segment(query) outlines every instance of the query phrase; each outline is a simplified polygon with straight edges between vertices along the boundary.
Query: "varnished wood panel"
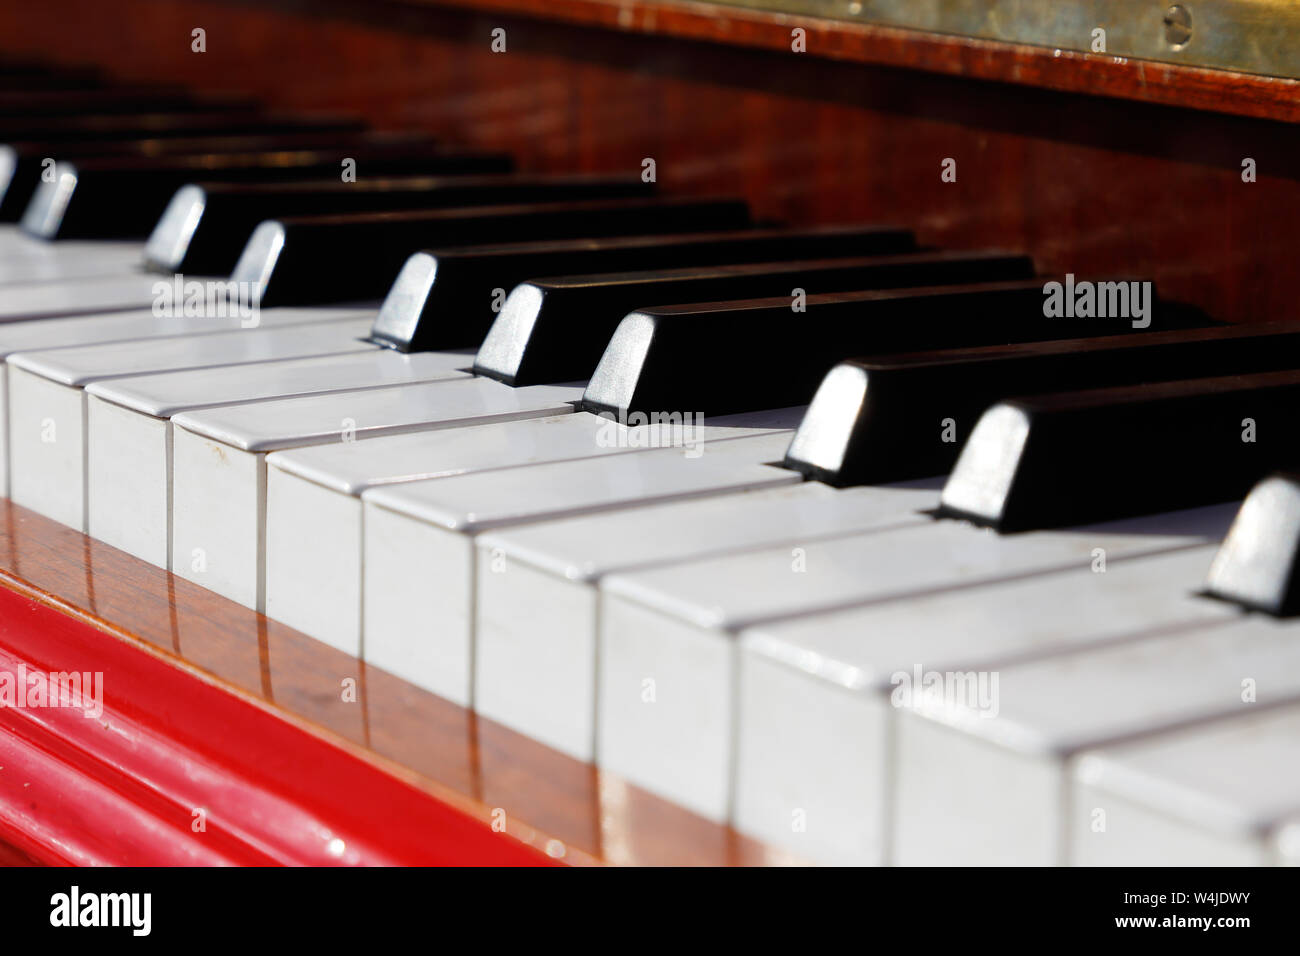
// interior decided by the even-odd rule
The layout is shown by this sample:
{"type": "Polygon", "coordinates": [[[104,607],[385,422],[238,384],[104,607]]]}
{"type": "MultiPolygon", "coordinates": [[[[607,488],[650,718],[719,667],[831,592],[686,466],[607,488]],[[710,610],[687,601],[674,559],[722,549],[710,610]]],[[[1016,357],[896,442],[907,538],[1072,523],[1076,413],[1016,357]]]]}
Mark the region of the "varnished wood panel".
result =
{"type": "Polygon", "coordinates": [[[594,25],[623,32],[701,40],[784,52],[791,49],[792,28],[805,30],[806,51],[816,56],[840,61],[905,68],[957,76],[1289,121],[1300,120],[1300,82],[1286,77],[1261,75],[1013,43],[741,7],[735,5],[671,0],[420,0],[408,0],[414,4],[529,15],[575,25],[594,25]]]}
{"type": "Polygon", "coordinates": [[[763,217],[798,222],[873,220],[909,224],[928,242],[955,248],[998,247],[1031,252],[1044,272],[1150,274],[1168,296],[1187,300],[1228,321],[1300,317],[1300,303],[1291,286],[1291,252],[1300,241],[1300,139],[1293,82],[1076,55],[1046,58],[1050,51],[837,24],[815,27],[809,55],[774,50],[787,25],[770,14],[646,2],[508,0],[448,3],[224,3],[213,0],[52,0],[0,9],[0,50],[51,53],[67,63],[101,63],[121,77],[247,91],[283,106],[356,109],[380,125],[430,129],[453,141],[514,152],[526,169],[558,171],[638,169],[644,157],[656,159],[661,186],[678,194],[742,193],[763,217]],[[190,30],[207,30],[207,53],[190,52],[190,30]],[[490,52],[493,27],[507,30],[507,53],[490,52]],[[940,163],[957,160],[957,183],[941,182],[940,163]],[[1257,164],[1257,182],[1242,182],[1242,160],[1257,164]]]}

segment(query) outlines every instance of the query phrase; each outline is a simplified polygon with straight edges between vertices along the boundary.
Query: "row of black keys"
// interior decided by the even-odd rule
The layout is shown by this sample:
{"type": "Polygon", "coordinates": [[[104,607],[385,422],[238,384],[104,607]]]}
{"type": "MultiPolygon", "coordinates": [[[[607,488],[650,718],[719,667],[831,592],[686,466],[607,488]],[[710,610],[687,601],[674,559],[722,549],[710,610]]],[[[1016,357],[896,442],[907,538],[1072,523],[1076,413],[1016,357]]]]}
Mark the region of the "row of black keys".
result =
{"type": "Polygon", "coordinates": [[[1045,318],[1043,284],[1023,255],[920,251],[908,231],[886,228],[757,229],[739,200],[658,200],[638,177],[513,175],[509,157],[451,150],[419,135],[375,134],[347,117],[277,117],[244,100],[200,99],[182,91],[97,85],[92,77],[0,68],[0,130],[13,163],[0,214],[27,205],[29,230],[48,237],[132,238],[154,229],[148,256],[156,270],[241,276],[259,283],[262,306],[335,302],[379,296],[412,248],[433,248],[406,265],[374,328],[374,340],[408,351],[479,346],[475,370],[514,385],[595,379],[585,399],[590,410],[624,415],[673,410],[717,414],[806,403],[829,366],[856,353],[857,386],[816,403],[807,425],[821,440],[796,444],[786,464],[838,486],[947,473],[986,408],[1014,396],[1015,415],[989,421],[968,452],[1000,466],[980,509],[949,506],[949,511],[1005,531],[1054,527],[1237,498],[1266,470],[1292,461],[1300,429],[1300,378],[1292,352],[1300,342],[1300,323],[1214,328],[1191,311],[1162,303],[1147,331],[1135,332],[1126,317],[1066,320],[1045,318]],[[53,153],[76,181],[39,189],[41,163],[53,153]],[[522,284],[497,317],[495,291],[522,284]],[[338,178],[344,159],[358,162],[358,182],[338,178]],[[623,318],[634,309],[641,314],[607,349],[623,318]],[[244,241],[267,218],[260,241],[244,241]]]}

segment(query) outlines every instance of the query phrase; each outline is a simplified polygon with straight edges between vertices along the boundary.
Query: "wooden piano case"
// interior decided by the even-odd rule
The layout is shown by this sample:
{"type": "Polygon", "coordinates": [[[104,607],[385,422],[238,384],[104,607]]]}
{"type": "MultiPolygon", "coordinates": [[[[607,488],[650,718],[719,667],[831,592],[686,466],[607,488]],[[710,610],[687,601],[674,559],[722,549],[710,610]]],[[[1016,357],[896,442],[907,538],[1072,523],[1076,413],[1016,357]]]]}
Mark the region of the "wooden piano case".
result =
{"type": "MultiPolygon", "coordinates": [[[[1300,317],[1290,261],[1300,239],[1300,84],[1291,79],[716,5],[648,0],[502,0],[275,2],[50,0],[0,8],[0,54],[35,54],[61,63],[102,66],[117,78],[253,93],[280,107],[354,109],[378,126],[428,129],[458,143],[512,151],[523,169],[564,172],[633,169],[654,158],[662,189],[679,194],[742,193],[761,217],[796,222],[873,220],[911,225],[923,241],[954,248],[999,247],[1032,252],[1041,271],[1150,274],[1163,291],[1231,322],[1300,317]],[[206,30],[206,53],[191,52],[191,30],[206,30]],[[506,52],[492,52],[492,30],[505,29],[506,52]],[[806,52],[792,51],[793,29],[803,29],[806,52]],[[956,182],[940,177],[946,159],[956,160],[956,182]]],[[[6,502],[0,517],[0,672],[103,672],[105,711],[93,721],[70,709],[0,709],[0,863],[778,863],[776,854],[185,582],[6,502]]]]}

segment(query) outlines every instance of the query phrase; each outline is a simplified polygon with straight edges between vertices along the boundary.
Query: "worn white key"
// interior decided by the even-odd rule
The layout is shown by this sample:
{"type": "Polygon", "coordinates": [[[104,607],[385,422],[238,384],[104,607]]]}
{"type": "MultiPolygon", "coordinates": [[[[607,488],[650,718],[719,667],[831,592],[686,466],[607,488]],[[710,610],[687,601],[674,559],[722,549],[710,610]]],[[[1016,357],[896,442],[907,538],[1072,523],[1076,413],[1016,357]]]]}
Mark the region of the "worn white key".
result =
{"type": "Polygon", "coordinates": [[[227,406],[177,415],[173,420],[172,572],[257,610],[265,608],[265,519],[267,494],[266,455],[279,450],[401,433],[554,415],[572,411],[572,405],[581,395],[581,388],[567,385],[512,388],[486,378],[465,379],[227,406]]]}
{"type": "MultiPolygon", "coordinates": [[[[127,256],[135,263],[143,263],[145,244],[137,240],[68,240],[50,241],[36,237],[26,232],[16,223],[0,224],[0,259],[23,257],[32,258],[42,256],[80,256],[91,255],[101,252],[111,255],[127,256]]],[[[0,191],[4,186],[4,156],[0,148],[0,191]]]]}
{"type": "Polygon", "coordinates": [[[986,673],[1014,660],[1073,651],[1080,647],[1235,617],[1232,606],[1191,596],[1214,552],[1207,544],[1160,555],[1108,562],[1104,573],[1087,566],[1068,571],[760,625],[740,633],[727,686],[736,687],[734,748],[713,772],[734,779],[733,822],[740,830],[806,859],[835,864],[883,863],[894,691],[922,675],[986,673]]]}
{"type": "Polygon", "coordinates": [[[472,353],[456,352],[403,353],[377,348],[369,351],[244,366],[233,366],[108,380],[87,385],[87,526],[89,535],[163,568],[170,565],[172,477],[172,416],[220,405],[416,383],[470,378],[465,368],[473,359],[472,353]]]}
{"type": "Polygon", "coordinates": [[[81,258],[102,255],[106,261],[120,261],[142,266],[145,260],[145,244],[134,240],[67,240],[51,241],[37,238],[24,232],[12,225],[6,224],[0,235],[0,261],[7,260],[49,258],[81,258]]]}
{"type": "Polygon", "coordinates": [[[1273,841],[1273,860],[1277,865],[1288,866],[1300,866],[1300,813],[1295,813],[1286,823],[1279,827],[1273,841]]]}
{"type": "Polygon", "coordinates": [[[1075,865],[1117,866],[1231,866],[1283,864],[1289,851],[1288,825],[1300,821],[1300,705],[1247,711],[1238,717],[1085,752],[1075,760],[1069,805],[1069,862],[1075,865]]]}
{"type": "Polygon", "coordinates": [[[597,582],[607,574],[785,543],[796,561],[801,545],[821,538],[929,520],[918,511],[937,505],[937,486],[835,489],[815,482],[700,500],[685,501],[513,527],[481,535],[477,542],[479,567],[494,571],[479,574],[475,618],[475,707],[481,714],[586,761],[594,757],[597,582]]]}
{"type": "Polygon", "coordinates": [[[1274,619],[1255,617],[998,669],[995,715],[985,716],[960,693],[935,693],[896,710],[898,767],[894,799],[893,859],[902,864],[979,862],[983,865],[1047,865],[1067,862],[1067,837],[1082,815],[1091,821],[1093,808],[1069,804],[1068,781],[1080,752],[1217,718],[1238,717],[1256,708],[1300,700],[1300,628],[1274,619]]]}
{"type": "MultiPolygon", "coordinates": [[[[18,223],[5,223],[0,225],[0,253],[12,247],[21,248],[25,245],[39,241],[22,230],[18,223]]],[[[0,148],[0,186],[7,186],[7,178],[11,173],[10,160],[12,158],[7,149],[0,148]]]]}
{"type": "Polygon", "coordinates": [[[142,273],[127,273],[68,281],[20,283],[4,287],[4,294],[0,298],[0,323],[59,316],[95,313],[151,307],[158,296],[154,286],[164,278],[142,273]]]}
{"type": "MultiPolygon", "coordinates": [[[[138,243],[114,242],[95,243],[77,242],[66,244],[30,240],[35,246],[7,248],[0,243],[0,286],[38,282],[63,282],[90,278],[142,273],[142,248],[138,243]]],[[[155,280],[168,278],[156,275],[155,280]]]]}
{"type": "Polygon", "coordinates": [[[701,452],[710,441],[791,429],[797,425],[802,408],[712,418],[706,425],[685,419],[633,427],[585,413],[395,436],[358,443],[339,443],[277,453],[267,457],[268,475],[266,610],[269,615],[334,646],[359,647],[361,639],[361,494],[369,488],[478,471],[641,451],[651,447],[680,446],[701,452]],[[322,579],[332,582],[329,588],[320,587],[322,579]]]}
{"type": "MultiPolygon", "coordinates": [[[[0,325],[0,495],[8,496],[8,368],[4,360],[13,353],[118,341],[170,337],[239,329],[243,320],[234,316],[225,318],[175,317],[155,317],[151,310],[132,310],[124,312],[40,320],[0,325]]],[[[353,307],[275,308],[261,311],[259,327],[268,328],[374,315],[373,308],[353,307]]]]}
{"type": "MultiPolygon", "coordinates": [[[[239,317],[156,316],[148,309],[28,321],[0,325],[0,360],[14,353],[81,346],[120,341],[163,338],[242,330],[244,320],[239,317]]],[[[288,325],[301,325],[345,319],[372,319],[376,311],[372,305],[362,305],[315,307],[284,307],[262,310],[258,317],[258,328],[275,328],[288,325]]]]}
{"type": "Polygon", "coordinates": [[[789,431],[761,436],[712,442],[695,459],[676,448],[486,472],[371,489],[364,494],[363,631],[362,653],[367,661],[462,705],[472,705],[473,615],[476,579],[494,571],[476,560],[474,538],[478,533],[520,522],[588,513],[680,498],[724,493],[799,481],[797,473],[761,463],[780,459],[791,437],[789,431]]]}
{"type": "Polygon", "coordinates": [[[1075,568],[1092,568],[1101,548],[1109,561],[1218,540],[1231,518],[1231,508],[1221,507],[1067,530],[1007,536],[949,521],[808,543],[796,557],[788,547],[770,548],[643,571],[609,575],[601,583],[598,683],[597,756],[600,765],[715,820],[727,820],[731,807],[728,764],[735,712],[731,689],[737,632],[759,624],[906,598],[901,607],[931,594],[1075,568]],[[640,697],[645,680],[655,681],[658,702],[646,707],[640,697]]]}
{"type": "Polygon", "coordinates": [[[107,379],[152,372],[265,362],[305,356],[371,350],[376,347],[360,340],[369,331],[371,319],[364,317],[277,328],[244,330],[140,341],[120,341],[97,345],[13,354],[8,357],[9,435],[9,490],[13,501],[78,530],[86,531],[86,385],[107,379]]]}

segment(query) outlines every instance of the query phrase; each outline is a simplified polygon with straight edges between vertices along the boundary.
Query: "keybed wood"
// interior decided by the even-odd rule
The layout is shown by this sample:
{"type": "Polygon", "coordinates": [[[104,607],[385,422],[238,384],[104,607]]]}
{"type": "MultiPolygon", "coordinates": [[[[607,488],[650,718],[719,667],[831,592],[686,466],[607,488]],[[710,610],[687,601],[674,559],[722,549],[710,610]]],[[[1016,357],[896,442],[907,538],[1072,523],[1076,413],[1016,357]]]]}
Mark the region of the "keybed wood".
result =
{"type": "MultiPolygon", "coordinates": [[[[0,585],[71,616],[85,628],[103,631],[103,640],[122,640],[265,708],[268,720],[285,720],[416,787],[423,800],[451,804],[489,828],[504,810],[504,841],[518,841],[571,864],[728,865],[785,862],[785,857],[726,827],[719,826],[520,735],[200,587],[5,500],[0,508],[0,585]],[[340,684],[348,677],[356,679],[356,703],[345,701],[340,684]]],[[[113,673],[105,674],[106,697],[113,691],[113,673]]],[[[93,661],[81,661],[77,668],[94,671],[93,661]]]]}

